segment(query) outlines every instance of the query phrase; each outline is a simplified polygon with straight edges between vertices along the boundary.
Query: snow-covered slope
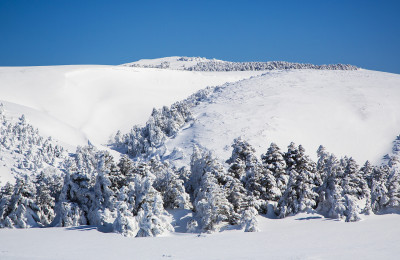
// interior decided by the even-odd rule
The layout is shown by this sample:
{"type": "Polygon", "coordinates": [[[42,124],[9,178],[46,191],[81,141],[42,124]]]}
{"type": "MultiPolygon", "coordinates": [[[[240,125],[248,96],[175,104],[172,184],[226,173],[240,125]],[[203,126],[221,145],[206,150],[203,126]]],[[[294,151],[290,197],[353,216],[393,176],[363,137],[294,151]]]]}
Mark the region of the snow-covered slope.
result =
{"type": "Polygon", "coordinates": [[[6,67],[0,68],[0,102],[3,102],[8,113],[18,115],[22,113],[27,114],[28,121],[38,128],[43,135],[51,136],[73,146],[86,144],[88,138],[93,143],[101,144],[106,143],[109,136],[119,129],[126,131],[134,124],[144,124],[153,108],[168,105],[191,94],[195,91],[210,86],[220,85],[226,82],[231,82],[261,74],[261,72],[227,72],[223,73],[178,71],[154,69],[135,68],[118,66],[101,66],[89,65],[87,66],[16,67],[6,67]]]}
{"type": "Polygon", "coordinates": [[[194,123],[180,132],[177,137],[168,141],[167,146],[171,152],[175,146],[184,149],[187,160],[195,144],[214,150],[221,159],[229,159],[233,139],[241,136],[256,148],[259,153],[264,153],[271,142],[276,142],[283,150],[292,141],[303,145],[310,155],[314,155],[319,145],[323,145],[338,156],[351,155],[360,163],[370,160],[375,163],[379,162],[383,155],[391,151],[392,142],[400,132],[400,75],[366,70],[346,71],[304,70],[293,70],[289,71],[271,71],[262,76],[226,85],[213,92],[207,100],[194,108],[192,112],[195,116],[194,123]]]}

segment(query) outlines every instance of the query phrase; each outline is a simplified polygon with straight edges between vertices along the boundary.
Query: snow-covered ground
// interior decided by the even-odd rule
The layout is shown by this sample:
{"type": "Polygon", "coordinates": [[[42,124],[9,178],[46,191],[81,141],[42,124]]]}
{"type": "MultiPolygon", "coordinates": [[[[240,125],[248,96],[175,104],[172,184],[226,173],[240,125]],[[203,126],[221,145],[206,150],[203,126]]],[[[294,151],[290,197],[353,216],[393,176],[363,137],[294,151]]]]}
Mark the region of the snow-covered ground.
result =
{"type": "Polygon", "coordinates": [[[50,135],[72,146],[86,144],[88,138],[93,143],[102,144],[106,143],[110,135],[120,129],[127,132],[134,124],[141,124],[145,123],[153,108],[167,105],[184,98],[198,90],[207,87],[235,81],[261,74],[263,72],[226,72],[222,73],[178,71],[172,70],[150,69],[113,66],[81,65],[77,66],[21,67],[0,67],[0,102],[5,103],[5,109],[12,114],[27,114],[28,121],[37,127],[43,135],[50,135]]]}
{"type": "Polygon", "coordinates": [[[25,259],[129,259],[352,259],[398,259],[400,252],[400,246],[399,228],[400,215],[396,214],[368,216],[366,220],[353,223],[348,223],[327,219],[317,215],[300,214],[293,217],[283,219],[269,219],[262,216],[258,217],[261,231],[256,233],[245,233],[240,230],[230,230],[219,233],[209,234],[193,234],[173,233],[165,237],[149,238],[127,238],[117,234],[98,232],[95,227],[86,226],[71,228],[35,228],[24,230],[0,229],[0,259],[4,260],[25,259]]]}
{"type": "Polygon", "coordinates": [[[191,127],[184,128],[176,138],[168,141],[167,145],[170,152],[175,147],[183,148],[188,160],[194,143],[212,149],[222,159],[228,159],[232,150],[230,145],[236,137],[241,136],[256,148],[258,153],[265,153],[271,142],[276,142],[284,151],[291,141],[304,146],[307,152],[315,159],[318,146],[323,145],[331,152],[340,157],[345,155],[352,156],[361,164],[368,160],[374,163],[379,163],[382,156],[391,151],[392,142],[400,132],[400,105],[398,101],[400,96],[400,75],[366,70],[346,71],[304,70],[293,70],[289,71],[272,71],[260,76],[227,85],[211,95],[207,101],[194,108],[195,120],[191,127]]]}

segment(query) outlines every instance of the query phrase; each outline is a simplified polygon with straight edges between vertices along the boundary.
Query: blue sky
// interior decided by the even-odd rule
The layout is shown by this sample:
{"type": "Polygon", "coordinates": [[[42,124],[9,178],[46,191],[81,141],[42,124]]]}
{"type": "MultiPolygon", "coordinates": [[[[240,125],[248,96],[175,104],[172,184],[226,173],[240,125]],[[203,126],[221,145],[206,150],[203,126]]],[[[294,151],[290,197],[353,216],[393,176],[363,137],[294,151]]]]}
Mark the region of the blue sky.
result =
{"type": "Polygon", "coordinates": [[[157,1],[79,0],[56,0],[40,1],[0,0],[0,66],[60,65],[65,64],[119,64],[145,58],[153,58],[169,56],[198,56],[235,61],[257,61],[280,60],[320,64],[333,63],[348,63],[375,70],[400,73],[400,1],[349,1],[275,1],[221,1],[215,0],[183,1],[169,0],[157,1]]]}

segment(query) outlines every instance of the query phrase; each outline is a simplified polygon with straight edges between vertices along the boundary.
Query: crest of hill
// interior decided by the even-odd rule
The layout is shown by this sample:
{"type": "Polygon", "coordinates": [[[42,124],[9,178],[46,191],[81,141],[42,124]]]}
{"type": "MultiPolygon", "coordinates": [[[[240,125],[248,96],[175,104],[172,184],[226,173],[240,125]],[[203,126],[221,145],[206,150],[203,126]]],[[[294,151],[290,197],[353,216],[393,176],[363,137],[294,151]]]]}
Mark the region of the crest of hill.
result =
{"type": "Polygon", "coordinates": [[[340,64],[318,65],[303,63],[296,63],[283,61],[253,62],[231,62],[214,59],[210,59],[199,57],[184,57],[174,56],[172,57],[168,57],[156,59],[144,59],[130,63],[122,64],[122,66],[148,68],[171,69],[176,70],[199,71],[256,71],[275,70],[298,69],[336,70],[358,70],[357,66],[346,64],[340,64]]]}

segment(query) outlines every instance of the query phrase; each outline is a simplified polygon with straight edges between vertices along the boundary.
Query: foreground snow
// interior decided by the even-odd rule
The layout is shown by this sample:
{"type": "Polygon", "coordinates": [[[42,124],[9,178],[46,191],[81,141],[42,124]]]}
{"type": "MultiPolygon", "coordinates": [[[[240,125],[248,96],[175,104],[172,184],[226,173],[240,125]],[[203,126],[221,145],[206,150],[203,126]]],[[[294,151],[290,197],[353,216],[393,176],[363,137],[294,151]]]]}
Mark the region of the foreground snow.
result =
{"type": "Polygon", "coordinates": [[[399,242],[400,218],[398,214],[371,216],[360,222],[350,223],[325,219],[318,215],[299,214],[293,217],[278,220],[259,217],[261,233],[245,233],[240,230],[225,231],[221,233],[209,234],[192,234],[172,233],[168,237],[146,238],[126,238],[116,234],[99,232],[93,227],[30,229],[25,230],[15,229],[0,229],[0,259],[8,260],[15,259],[397,259],[400,254],[399,242]]]}

